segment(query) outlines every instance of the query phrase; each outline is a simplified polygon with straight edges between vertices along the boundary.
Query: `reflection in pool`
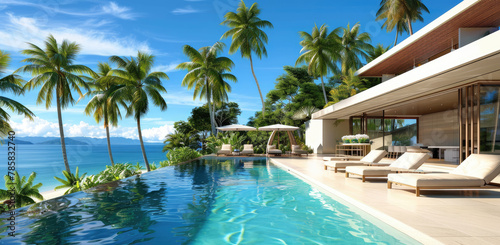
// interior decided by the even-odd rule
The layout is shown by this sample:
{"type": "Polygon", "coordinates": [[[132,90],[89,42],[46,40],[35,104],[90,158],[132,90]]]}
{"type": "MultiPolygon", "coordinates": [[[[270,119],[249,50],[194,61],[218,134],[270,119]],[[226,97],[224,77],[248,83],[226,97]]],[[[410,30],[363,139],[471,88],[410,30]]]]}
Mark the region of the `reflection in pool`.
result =
{"type": "Polygon", "coordinates": [[[374,224],[363,218],[361,213],[338,202],[285,171],[267,162],[265,158],[219,158],[209,157],[184,165],[163,168],[143,175],[112,183],[90,191],[76,193],[17,210],[21,214],[16,219],[16,238],[7,237],[6,215],[0,215],[0,244],[26,243],[33,244],[92,243],[99,244],[155,244],[161,242],[171,244],[329,244],[333,243],[350,244],[370,243],[385,244],[411,244],[416,242],[403,234],[381,223],[374,224]]]}

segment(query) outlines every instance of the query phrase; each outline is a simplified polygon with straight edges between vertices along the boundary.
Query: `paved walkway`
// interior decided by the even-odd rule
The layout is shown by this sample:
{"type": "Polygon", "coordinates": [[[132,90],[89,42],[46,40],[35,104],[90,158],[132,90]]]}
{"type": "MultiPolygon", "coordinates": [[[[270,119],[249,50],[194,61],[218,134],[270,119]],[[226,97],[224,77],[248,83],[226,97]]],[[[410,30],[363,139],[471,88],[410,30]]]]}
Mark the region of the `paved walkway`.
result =
{"type": "MultiPolygon", "coordinates": [[[[320,157],[312,156],[308,158],[271,158],[272,162],[295,173],[309,182],[319,186],[331,193],[340,197],[391,225],[396,227],[425,244],[436,244],[440,242],[446,244],[500,244],[500,190],[423,190],[420,197],[416,197],[414,191],[397,185],[390,190],[387,189],[386,179],[368,180],[364,184],[358,177],[346,178],[343,170],[336,174],[332,171],[325,171],[323,163],[320,157]]],[[[430,170],[444,170],[449,168],[425,163],[422,168],[430,170]]]]}

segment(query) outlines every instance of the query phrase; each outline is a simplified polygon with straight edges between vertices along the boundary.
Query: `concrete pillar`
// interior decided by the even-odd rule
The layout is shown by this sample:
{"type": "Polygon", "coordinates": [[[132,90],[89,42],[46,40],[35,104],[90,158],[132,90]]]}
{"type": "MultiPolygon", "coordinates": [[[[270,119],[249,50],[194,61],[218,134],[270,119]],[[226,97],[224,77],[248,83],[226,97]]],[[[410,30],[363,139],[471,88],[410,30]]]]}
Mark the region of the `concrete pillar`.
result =
{"type": "Polygon", "coordinates": [[[306,145],[314,150],[314,153],[323,154],[330,154],[335,153],[337,142],[341,141],[341,137],[349,134],[349,119],[342,120],[312,119],[306,123],[306,132],[305,141],[306,145]]]}

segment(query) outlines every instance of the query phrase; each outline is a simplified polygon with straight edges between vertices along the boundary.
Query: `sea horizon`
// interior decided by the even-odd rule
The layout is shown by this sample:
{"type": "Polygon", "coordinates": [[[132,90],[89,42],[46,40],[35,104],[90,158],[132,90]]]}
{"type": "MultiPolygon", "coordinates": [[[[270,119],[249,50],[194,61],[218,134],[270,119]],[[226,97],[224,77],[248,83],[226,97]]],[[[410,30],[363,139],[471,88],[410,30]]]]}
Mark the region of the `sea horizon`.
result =
{"type": "MultiPolygon", "coordinates": [[[[62,184],[53,177],[56,176],[64,179],[62,172],[65,168],[62,156],[61,145],[20,144],[16,146],[16,170],[22,176],[28,177],[32,172],[36,172],[37,176],[33,184],[43,183],[40,192],[50,191],[62,184]]],[[[105,169],[106,165],[111,165],[107,145],[95,144],[97,145],[66,145],[68,160],[72,172],[75,173],[77,167],[79,167],[80,176],[85,173],[88,175],[96,174],[105,169]]],[[[114,161],[116,163],[130,163],[134,165],[139,162],[145,170],[145,166],[140,145],[123,145],[116,144],[111,145],[114,161]]],[[[162,152],[164,144],[146,143],[145,147],[149,163],[156,163],[159,167],[159,161],[167,160],[166,156],[166,152],[162,152]]],[[[7,160],[7,144],[0,145],[0,157],[7,160]]],[[[8,175],[8,166],[6,162],[0,168],[0,176],[8,175]]]]}

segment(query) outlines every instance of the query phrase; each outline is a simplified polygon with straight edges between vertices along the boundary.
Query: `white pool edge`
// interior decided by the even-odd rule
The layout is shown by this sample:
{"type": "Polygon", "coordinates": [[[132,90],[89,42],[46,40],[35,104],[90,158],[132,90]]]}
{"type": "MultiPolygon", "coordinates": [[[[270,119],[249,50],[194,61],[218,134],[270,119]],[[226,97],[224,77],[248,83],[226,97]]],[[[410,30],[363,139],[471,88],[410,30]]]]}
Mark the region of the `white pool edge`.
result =
{"type": "Polygon", "coordinates": [[[390,226],[423,244],[444,244],[422,232],[392,217],[346,195],[325,184],[322,183],[284,164],[273,158],[269,158],[271,162],[279,167],[288,171],[297,176],[306,182],[310,184],[318,186],[323,189],[340,198],[352,205],[369,214],[390,226]]]}

